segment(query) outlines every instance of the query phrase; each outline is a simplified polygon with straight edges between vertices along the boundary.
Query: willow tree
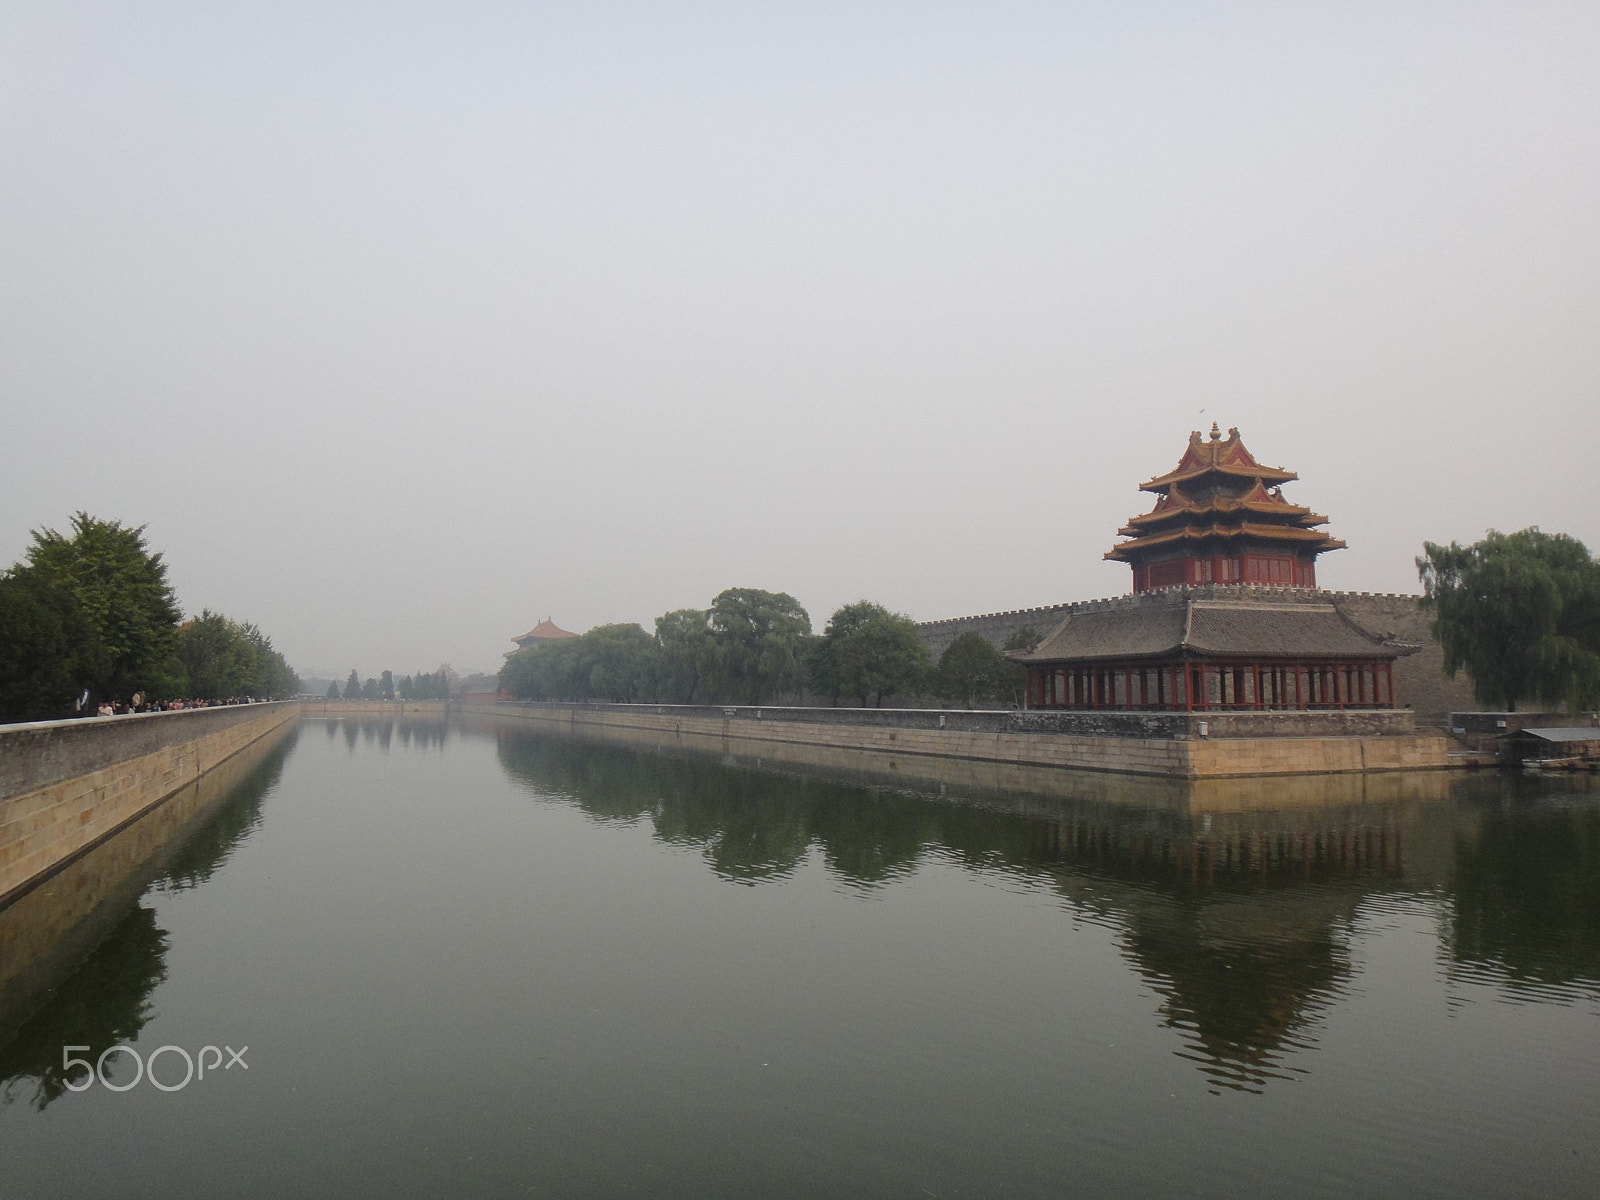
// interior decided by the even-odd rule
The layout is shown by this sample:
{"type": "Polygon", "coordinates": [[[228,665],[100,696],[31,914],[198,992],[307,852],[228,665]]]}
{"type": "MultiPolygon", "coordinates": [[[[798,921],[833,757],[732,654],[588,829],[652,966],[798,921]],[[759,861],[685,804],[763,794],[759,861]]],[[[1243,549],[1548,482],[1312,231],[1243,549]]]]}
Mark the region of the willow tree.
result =
{"type": "Polygon", "coordinates": [[[809,614],[792,595],[748,588],[728,588],[714,598],[709,613],[709,623],[716,650],[716,682],[721,695],[752,706],[797,689],[802,681],[802,663],[812,634],[809,614]]]}
{"type": "Polygon", "coordinates": [[[1443,647],[1445,669],[1453,676],[1466,669],[1480,703],[1513,711],[1519,702],[1564,703],[1573,714],[1600,703],[1600,566],[1582,543],[1564,534],[1547,534],[1534,527],[1506,535],[1493,530],[1472,546],[1427,544],[1416,562],[1427,602],[1434,611],[1433,633],[1443,647]]]}
{"type": "Polygon", "coordinates": [[[715,645],[707,610],[681,609],[665,613],[655,619],[655,687],[658,698],[672,703],[693,704],[707,675],[715,669],[715,645]]]}

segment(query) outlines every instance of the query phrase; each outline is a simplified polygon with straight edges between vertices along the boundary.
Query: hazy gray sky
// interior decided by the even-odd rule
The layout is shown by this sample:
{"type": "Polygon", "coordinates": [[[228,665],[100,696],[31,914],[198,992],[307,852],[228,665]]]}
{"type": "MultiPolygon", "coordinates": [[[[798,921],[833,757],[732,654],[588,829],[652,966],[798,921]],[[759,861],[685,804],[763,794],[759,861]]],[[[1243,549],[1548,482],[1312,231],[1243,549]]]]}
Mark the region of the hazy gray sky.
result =
{"type": "Polygon", "coordinates": [[[1325,513],[1350,548],[1322,559],[1320,580],[1338,589],[1413,590],[1419,544],[1536,524],[1600,544],[1600,5],[1582,3],[697,5],[11,3],[0,5],[0,566],[78,509],[148,527],[188,611],[208,606],[260,624],[299,669],[496,668],[510,639],[548,614],[572,630],[697,606],[734,584],[793,592],[820,626],[836,605],[866,596],[923,619],[1122,593],[1130,572],[1100,560],[1125,518],[1148,507],[1136,484],[1175,465],[1190,429],[1235,424],[1261,460],[1301,472],[1288,497],[1325,513]]]}

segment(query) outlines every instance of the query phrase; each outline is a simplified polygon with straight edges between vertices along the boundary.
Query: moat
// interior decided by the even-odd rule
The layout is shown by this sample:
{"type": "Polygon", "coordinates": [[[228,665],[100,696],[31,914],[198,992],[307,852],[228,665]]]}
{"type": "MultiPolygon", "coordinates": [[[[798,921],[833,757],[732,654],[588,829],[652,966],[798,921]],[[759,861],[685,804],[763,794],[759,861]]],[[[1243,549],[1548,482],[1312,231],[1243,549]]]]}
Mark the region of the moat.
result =
{"type": "MultiPolygon", "coordinates": [[[[601,745],[471,716],[455,723],[308,719],[234,765],[238,778],[159,846],[132,827],[0,914],[0,1193],[8,1197],[152,1195],[589,1196],[1415,1196],[1594,1195],[1600,1186],[1600,793],[1589,779],[1437,773],[1386,777],[1380,798],[1343,782],[1240,783],[1236,806],[1214,786],[1197,805],[1177,786],[1086,780],[1080,796],[1000,791],[960,778],[907,780],[601,745]],[[63,1047],[92,1062],[117,1043],[150,1057],[160,1046],[248,1048],[241,1063],[165,1091],[113,1053],[99,1081],[63,1069],[63,1047]]],[[[184,1075],[175,1050],[151,1069],[169,1087],[184,1075]]]]}

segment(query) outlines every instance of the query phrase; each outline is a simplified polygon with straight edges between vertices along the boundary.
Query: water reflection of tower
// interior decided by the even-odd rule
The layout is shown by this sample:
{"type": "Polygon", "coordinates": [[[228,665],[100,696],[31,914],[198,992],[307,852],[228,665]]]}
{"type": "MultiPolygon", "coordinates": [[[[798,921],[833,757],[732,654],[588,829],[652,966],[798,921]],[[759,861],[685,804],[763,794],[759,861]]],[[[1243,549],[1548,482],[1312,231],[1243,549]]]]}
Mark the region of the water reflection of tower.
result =
{"type": "Polygon", "coordinates": [[[1124,932],[1123,951],[1161,1001],[1166,1024],[1186,1035],[1180,1054],[1197,1062],[1214,1086],[1255,1090],[1294,1071],[1289,1055],[1312,1045],[1317,1018],[1344,994],[1351,973],[1343,936],[1363,899],[1397,889],[1404,873],[1407,808],[1375,806],[1321,811],[1182,815],[1082,813],[1032,822],[1038,856],[1057,865],[1057,885],[1075,904],[1110,917],[1124,932]]]}

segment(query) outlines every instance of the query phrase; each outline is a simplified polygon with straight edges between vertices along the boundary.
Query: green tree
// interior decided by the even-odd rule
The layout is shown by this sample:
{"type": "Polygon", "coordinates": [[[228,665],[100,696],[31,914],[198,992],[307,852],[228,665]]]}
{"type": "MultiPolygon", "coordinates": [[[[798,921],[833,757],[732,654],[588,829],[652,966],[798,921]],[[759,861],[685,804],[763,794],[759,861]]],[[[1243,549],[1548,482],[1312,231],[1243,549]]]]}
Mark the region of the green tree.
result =
{"type": "Polygon", "coordinates": [[[19,719],[45,719],[69,716],[88,676],[80,661],[93,636],[70,590],[49,586],[38,572],[19,567],[0,576],[0,717],[19,719]]]}
{"type": "Polygon", "coordinates": [[[375,701],[381,699],[381,691],[379,681],[375,678],[370,677],[363,682],[361,690],[361,698],[375,701]]]}
{"type": "Polygon", "coordinates": [[[720,593],[713,601],[708,618],[717,650],[715,658],[717,683],[723,696],[751,704],[761,704],[764,698],[794,691],[801,683],[802,661],[812,634],[809,615],[796,599],[787,594],[733,587],[720,593]]]}
{"type": "Polygon", "coordinates": [[[500,672],[500,689],[514,698],[536,700],[571,700],[587,698],[590,661],[581,638],[552,641],[518,650],[507,659],[500,672]]]}
{"type": "Polygon", "coordinates": [[[177,654],[187,676],[185,689],[189,695],[202,699],[216,699],[246,693],[257,672],[257,648],[237,624],[222,614],[203,609],[201,614],[180,625],[177,654]]]}
{"type": "Polygon", "coordinates": [[[328,686],[326,695],[328,699],[338,699],[340,696],[338,683],[335,681],[331,681],[328,686]]]}
{"type": "Polygon", "coordinates": [[[812,689],[836,702],[841,694],[856,695],[863,707],[872,696],[880,708],[885,696],[917,688],[925,683],[931,660],[915,623],[907,616],[892,613],[879,604],[864,600],[843,606],[832,615],[821,638],[813,645],[809,663],[812,689]]]}
{"type": "Polygon", "coordinates": [[[116,521],[101,521],[81,511],[73,517],[70,537],[49,529],[36,530],[23,567],[12,570],[32,574],[36,598],[46,591],[58,591],[71,597],[71,604],[51,602],[44,607],[63,616],[74,610],[81,621],[73,632],[84,640],[70,666],[78,681],[97,697],[130,696],[136,691],[171,692],[177,671],[175,653],[180,612],[161,555],[147,550],[143,526],[128,529],[116,521]]]}
{"type": "Polygon", "coordinates": [[[937,687],[942,696],[964,702],[968,708],[975,708],[980,700],[1008,699],[1012,683],[1011,674],[1016,664],[1009,663],[989,641],[976,632],[970,630],[956,638],[941,655],[936,673],[937,687]]]}
{"type": "Polygon", "coordinates": [[[362,698],[362,684],[358,672],[353,668],[344,685],[343,698],[347,700],[356,700],[362,698]]]}
{"type": "Polygon", "coordinates": [[[1514,710],[1520,701],[1533,700],[1552,705],[1564,702],[1572,713],[1600,704],[1600,567],[1582,543],[1566,535],[1545,533],[1535,527],[1505,535],[1491,529],[1484,539],[1470,546],[1426,544],[1417,564],[1426,600],[1436,614],[1432,630],[1444,650],[1445,669],[1453,676],[1463,669],[1471,676],[1479,703],[1514,710]]]}
{"type": "Polygon", "coordinates": [[[395,683],[391,670],[383,670],[379,682],[379,688],[380,698],[386,701],[393,701],[395,697],[395,683]]]}
{"type": "Polygon", "coordinates": [[[655,687],[657,698],[670,703],[693,704],[707,675],[715,670],[716,645],[709,623],[709,614],[706,610],[683,609],[671,611],[655,619],[656,654],[655,659],[656,678],[655,687]]]}
{"type": "Polygon", "coordinates": [[[246,622],[237,625],[241,634],[249,644],[254,655],[255,665],[249,681],[241,690],[243,694],[256,698],[282,699],[296,695],[301,691],[302,682],[283,656],[273,646],[270,639],[253,624],[246,622]]]}
{"type": "Polygon", "coordinates": [[[819,638],[813,639],[808,650],[806,667],[810,689],[817,695],[827,697],[835,706],[847,691],[842,670],[841,653],[844,642],[858,627],[875,616],[888,615],[882,606],[870,601],[863,600],[843,606],[833,613],[819,638]]]}
{"type": "Polygon", "coordinates": [[[589,630],[578,639],[587,670],[582,689],[588,698],[603,699],[618,702],[629,702],[642,699],[655,674],[655,639],[635,623],[601,625],[589,630]]]}
{"type": "Polygon", "coordinates": [[[1004,642],[1003,649],[1008,652],[1013,651],[1033,651],[1043,639],[1043,633],[1031,626],[1025,626],[1015,632],[1004,642]]]}

